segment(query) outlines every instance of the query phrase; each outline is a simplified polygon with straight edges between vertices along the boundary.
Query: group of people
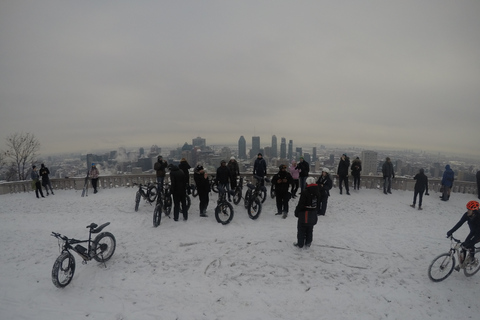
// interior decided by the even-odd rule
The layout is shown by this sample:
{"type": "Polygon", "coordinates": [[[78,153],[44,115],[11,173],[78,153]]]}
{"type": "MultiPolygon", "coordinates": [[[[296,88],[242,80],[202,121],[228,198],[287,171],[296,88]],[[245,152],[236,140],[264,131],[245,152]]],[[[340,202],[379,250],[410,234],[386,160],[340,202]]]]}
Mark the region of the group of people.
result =
{"type": "Polygon", "coordinates": [[[46,191],[46,194],[48,197],[49,193],[49,188],[51,194],[54,195],[53,189],[49,178],[50,171],[42,162],[40,170],[37,170],[36,165],[33,165],[32,168],[31,176],[32,182],[32,186],[35,191],[36,197],[39,198],[41,197],[44,198],[44,193],[43,195],[42,187],[44,187],[46,191]]]}

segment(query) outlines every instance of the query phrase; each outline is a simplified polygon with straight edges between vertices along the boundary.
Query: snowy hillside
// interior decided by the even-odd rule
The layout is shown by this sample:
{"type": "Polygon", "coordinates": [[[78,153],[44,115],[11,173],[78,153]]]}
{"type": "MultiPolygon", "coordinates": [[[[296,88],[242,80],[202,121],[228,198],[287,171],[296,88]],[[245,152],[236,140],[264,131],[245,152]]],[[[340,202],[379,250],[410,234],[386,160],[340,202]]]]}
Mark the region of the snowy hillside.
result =
{"type": "MultiPolygon", "coordinates": [[[[479,319],[480,273],[469,279],[457,271],[443,282],[434,283],[427,277],[427,268],[434,257],[448,250],[450,242],[444,236],[465,211],[467,201],[474,199],[473,195],[453,194],[450,201],[442,203],[436,193],[424,198],[424,211],[410,208],[413,192],[393,191],[393,195],[384,195],[378,190],[351,191],[352,196],[338,195],[338,189],[333,189],[326,216],[320,218],[314,230],[313,246],[307,250],[292,246],[296,238],[296,219],[292,216],[296,200],[291,201],[290,216],[285,220],[275,215],[275,201],[268,199],[258,220],[251,220],[242,206],[236,206],[233,221],[227,227],[216,223],[213,210],[217,195],[212,193],[207,218],[199,218],[198,199],[193,197],[189,220],[176,222],[166,217],[157,229],[152,226],[153,207],[142,201],[138,212],[134,211],[135,189],[108,189],[82,199],[80,191],[56,191],[54,196],[39,200],[31,193],[0,196],[0,319],[32,319],[41,320],[64,319],[129,319],[287,319],[479,319]],[[116,251],[106,268],[95,261],[82,266],[80,257],[75,255],[77,268],[72,283],[63,289],[56,288],[51,281],[52,266],[59,253],[56,239],[50,236],[52,230],[78,239],[88,236],[86,226],[92,222],[98,223],[112,222],[105,230],[114,234],[117,241],[116,251]]],[[[469,231],[466,225],[454,235],[463,239],[469,231]]]]}

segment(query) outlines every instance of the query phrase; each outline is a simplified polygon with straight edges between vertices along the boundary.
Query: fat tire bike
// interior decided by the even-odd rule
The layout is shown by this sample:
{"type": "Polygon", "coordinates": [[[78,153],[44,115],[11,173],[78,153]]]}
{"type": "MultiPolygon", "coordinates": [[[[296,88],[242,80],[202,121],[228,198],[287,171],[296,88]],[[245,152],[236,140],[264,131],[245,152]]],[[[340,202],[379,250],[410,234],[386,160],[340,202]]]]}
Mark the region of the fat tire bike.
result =
{"type": "Polygon", "coordinates": [[[233,203],[237,206],[240,202],[242,198],[243,186],[243,177],[239,177],[236,188],[233,191],[233,203]]]}
{"type": "Polygon", "coordinates": [[[116,238],[109,232],[100,232],[111,223],[107,222],[99,226],[93,222],[85,228],[89,228],[89,235],[88,240],[78,240],[73,238],[69,238],[53,231],[51,235],[57,238],[60,251],[60,256],[58,256],[53,266],[51,275],[53,284],[59,288],[63,288],[70,283],[74,275],[76,265],[74,257],[71,251],[75,252],[83,259],[82,263],[85,264],[92,259],[104,264],[106,269],[105,262],[109,260],[115,252],[116,244],[116,238]],[[92,235],[97,233],[99,233],[92,242],[91,239],[92,235]],[[87,247],[82,246],[80,243],[87,243],[87,247]]]}
{"type": "Polygon", "coordinates": [[[224,190],[219,190],[219,196],[215,210],[215,214],[216,220],[217,222],[222,224],[225,225],[229,224],[232,220],[234,215],[234,210],[232,205],[227,201],[227,197],[226,196],[227,192],[230,192],[230,195],[234,195],[234,191],[232,190],[228,191],[224,190]]]}
{"type": "Polygon", "coordinates": [[[248,188],[245,194],[244,201],[244,205],[250,218],[254,220],[258,218],[262,210],[262,204],[265,200],[267,191],[265,186],[263,185],[262,181],[271,182],[268,178],[256,176],[253,177],[256,179],[256,184],[247,183],[248,188]]]}
{"type": "MultiPolygon", "coordinates": [[[[462,248],[461,241],[450,235],[451,244],[449,252],[441,254],[433,259],[428,269],[428,275],[431,280],[435,282],[439,282],[444,280],[450,276],[454,269],[459,272],[462,268],[465,276],[470,277],[477,273],[480,269],[480,264],[477,257],[472,262],[467,249],[467,256],[465,259],[466,250],[462,248]],[[458,258],[458,264],[456,267],[456,258],[458,258]]],[[[476,246],[475,249],[475,253],[480,253],[480,247],[476,246]]]]}
{"type": "Polygon", "coordinates": [[[139,187],[139,188],[136,193],[135,200],[135,210],[137,213],[141,199],[142,197],[145,201],[151,205],[156,200],[158,193],[157,186],[153,183],[149,183],[146,185],[134,183],[134,185],[139,187]]]}

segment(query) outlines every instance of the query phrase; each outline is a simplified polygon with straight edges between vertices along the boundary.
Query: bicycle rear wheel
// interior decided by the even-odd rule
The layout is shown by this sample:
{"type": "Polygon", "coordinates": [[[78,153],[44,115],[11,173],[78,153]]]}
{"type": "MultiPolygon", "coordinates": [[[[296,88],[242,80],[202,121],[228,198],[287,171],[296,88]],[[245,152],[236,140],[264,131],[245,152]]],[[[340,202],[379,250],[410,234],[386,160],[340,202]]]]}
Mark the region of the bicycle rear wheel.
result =
{"type": "Polygon", "coordinates": [[[151,203],[155,201],[158,195],[158,192],[156,186],[153,185],[149,187],[148,200],[151,203]]]}
{"type": "Polygon", "coordinates": [[[75,269],[75,260],[73,256],[68,252],[63,252],[56,260],[53,266],[52,271],[52,281],[55,286],[59,288],[62,288],[68,285],[71,281],[74,275],[75,269]]]}
{"type": "Polygon", "coordinates": [[[435,282],[439,282],[445,280],[452,272],[455,266],[455,258],[452,254],[448,253],[444,253],[436,257],[429,266],[428,273],[430,279],[435,282]]]}
{"type": "MultiPolygon", "coordinates": [[[[477,273],[480,269],[480,263],[478,259],[479,258],[475,258],[475,263],[470,263],[465,266],[464,271],[465,276],[469,277],[472,276],[477,273]]],[[[475,251],[477,255],[478,254],[480,250],[476,249],[478,250],[475,251]]]]}
{"type": "Polygon", "coordinates": [[[230,223],[233,218],[234,214],[234,212],[233,208],[231,204],[227,202],[221,202],[215,209],[215,215],[217,222],[222,224],[225,225],[229,223],[230,223]]]}
{"type": "Polygon", "coordinates": [[[109,260],[114,253],[116,246],[116,240],[114,236],[109,232],[103,232],[96,236],[92,244],[93,257],[96,261],[100,262],[104,262],[109,260]]]}
{"type": "Polygon", "coordinates": [[[241,189],[237,187],[234,192],[235,192],[233,198],[233,203],[236,205],[238,205],[242,198],[242,193],[241,195],[242,190],[241,189]]]}

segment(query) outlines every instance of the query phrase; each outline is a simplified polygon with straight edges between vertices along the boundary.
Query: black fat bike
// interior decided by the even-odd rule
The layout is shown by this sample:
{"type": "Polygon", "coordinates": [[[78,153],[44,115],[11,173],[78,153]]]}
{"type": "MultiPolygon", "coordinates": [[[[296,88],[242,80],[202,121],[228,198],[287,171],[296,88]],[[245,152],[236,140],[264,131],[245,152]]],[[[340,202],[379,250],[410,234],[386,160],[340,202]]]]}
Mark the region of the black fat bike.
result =
{"type": "Polygon", "coordinates": [[[262,203],[266,200],[267,188],[263,185],[263,181],[270,182],[269,178],[254,176],[255,180],[256,180],[256,184],[247,183],[248,188],[245,194],[244,201],[244,205],[250,218],[254,220],[258,218],[262,210],[262,203]]]}
{"type": "Polygon", "coordinates": [[[109,260],[114,253],[116,246],[116,238],[109,232],[100,232],[111,223],[107,222],[99,226],[93,222],[85,228],[89,228],[89,235],[88,240],[78,240],[73,238],[69,238],[53,231],[51,235],[58,239],[58,243],[61,255],[56,260],[53,266],[51,275],[53,284],[58,288],[62,288],[68,285],[71,281],[74,275],[75,269],[75,260],[71,251],[75,252],[83,259],[82,263],[84,264],[93,259],[104,264],[106,268],[105,262],[109,260]],[[91,239],[92,235],[97,233],[99,233],[92,242],[91,239]],[[87,247],[82,246],[81,243],[87,243],[87,247]]]}
{"type": "Polygon", "coordinates": [[[145,201],[151,205],[156,200],[158,193],[156,185],[153,183],[149,183],[146,185],[134,183],[134,185],[139,187],[139,188],[136,193],[135,200],[135,211],[138,211],[139,206],[141,198],[145,199],[145,201]]]}
{"type": "Polygon", "coordinates": [[[216,221],[224,225],[230,223],[233,218],[234,214],[234,210],[232,205],[227,201],[227,192],[231,193],[230,194],[230,195],[234,195],[234,191],[232,190],[226,191],[228,190],[223,190],[223,188],[219,188],[219,197],[217,202],[217,206],[215,209],[215,213],[216,221]]]}

